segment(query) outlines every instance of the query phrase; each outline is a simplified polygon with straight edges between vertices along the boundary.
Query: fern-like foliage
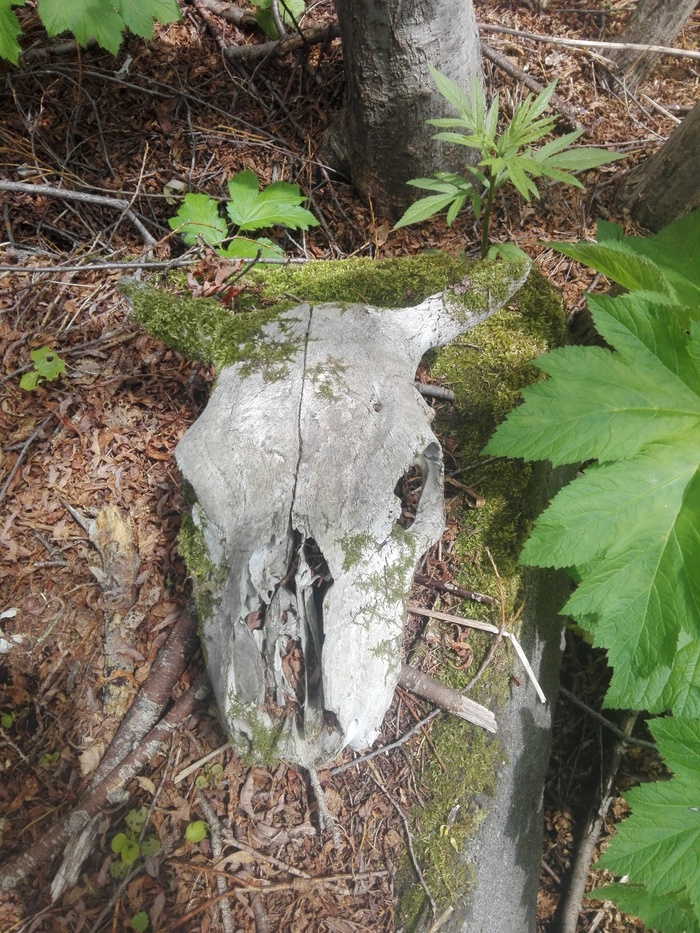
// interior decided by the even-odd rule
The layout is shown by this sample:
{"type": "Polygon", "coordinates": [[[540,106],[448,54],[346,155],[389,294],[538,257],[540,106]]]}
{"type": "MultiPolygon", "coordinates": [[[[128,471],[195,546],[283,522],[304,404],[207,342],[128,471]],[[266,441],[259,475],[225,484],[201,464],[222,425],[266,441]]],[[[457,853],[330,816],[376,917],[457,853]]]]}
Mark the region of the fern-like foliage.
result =
{"type": "Polygon", "coordinates": [[[485,453],[564,463],[588,463],[580,476],[556,496],[537,522],[520,558],[525,564],[567,568],[579,585],[562,610],[593,636],[593,644],[606,649],[613,673],[604,705],[675,714],[650,724],[661,751],[675,775],[674,780],[629,792],[632,813],[600,864],[630,877],[630,884],[609,886],[599,892],[666,933],[700,933],[700,591],[700,211],[693,212],[651,238],[624,237],[618,226],[600,223],[597,243],[548,245],[595,268],[630,291],[618,297],[588,297],[593,323],[610,348],[568,347],[545,355],[534,364],[550,377],[524,390],[524,404],[512,412],[490,440],[485,453]]]}

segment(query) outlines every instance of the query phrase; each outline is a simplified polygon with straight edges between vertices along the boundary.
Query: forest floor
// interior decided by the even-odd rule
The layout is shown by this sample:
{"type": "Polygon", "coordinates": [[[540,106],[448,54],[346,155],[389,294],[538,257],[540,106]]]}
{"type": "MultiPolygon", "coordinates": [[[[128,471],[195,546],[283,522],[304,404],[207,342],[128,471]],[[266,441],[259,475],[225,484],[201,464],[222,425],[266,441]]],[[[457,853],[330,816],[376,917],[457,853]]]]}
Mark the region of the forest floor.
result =
{"type": "MultiPolygon", "coordinates": [[[[104,265],[146,254],[143,229],[156,241],[150,257],[167,262],[183,254],[167,225],[175,210],[170,182],[218,196],[234,173],[253,168],[262,180],[297,181],[322,224],[307,234],[281,241],[290,257],[313,259],[410,256],[430,248],[473,253],[479,239],[473,217],[448,228],[442,219],[395,232],[347,183],[327,176],[314,160],[324,131],[343,99],[342,51],[337,41],[311,49],[309,61],[290,56],[234,67],[223,62],[221,44],[265,41],[259,32],[238,29],[196,3],[185,6],[182,23],[159,30],[151,44],[129,38],[116,61],[98,50],[41,54],[45,42],[30,10],[21,14],[32,50],[2,83],[1,178],[125,199],[141,225],[124,208],[33,193],[4,192],[0,258],[0,439],[0,624],[5,639],[0,656],[0,856],[3,862],[31,848],[77,802],[117,726],[119,701],[107,717],[102,707],[109,680],[120,678],[128,702],[137,693],[169,631],[187,612],[189,585],[175,544],[181,516],[179,479],[172,455],[176,443],[206,403],[213,375],[140,332],[116,286],[124,271],[104,265]],[[108,676],[103,670],[101,625],[110,597],[89,569],[100,561],[79,518],[110,503],[127,513],[138,547],[132,581],[140,623],[122,669],[108,676]],[[24,392],[18,380],[30,367],[29,352],[43,346],[58,348],[67,365],[65,377],[24,392]]],[[[227,930],[220,903],[230,904],[231,928],[242,931],[390,931],[398,928],[393,877],[404,846],[404,825],[378,784],[356,768],[342,773],[342,795],[324,774],[327,798],[343,829],[341,849],[317,831],[315,799],[303,776],[289,767],[249,768],[228,749],[207,758],[227,742],[215,713],[204,704],[188,717],[167,752],[130,783],[130,803],[106,805],[96,827],[97,841],[75,884],[56,904],[49,893],[55,866],[45,862],[0,900],[0,931],[121,931],[145,910],[153,930],[227,930]],[[237,846],[218,862],[208,839],[196,844],[185,840],[185,827],[212,812],[239,827],[237,846]],[[120,879],[111,842],[115,833],[133,834],[140,855],[120,879]],[[160,845],[154,856],[129,820],[143,806],[160,845]],[[217,877],[237,886],[235,896],[220,898],[217,877]],[[261,879],[268,881],[264,901],[258,892],[261,879]]],[[[667,57],[633,97],[609,91],[596,73],[597,54],[488,32],[487,42],[543,84],[558,78],[558,91],[592,132],[585,142],[625,152],[629,159],[587,175],[584,190],[544,186],[542,199],[527,205],[506,188],[497,203],[494,237],[518,243],[563,292],[569,314],[581,309],[588,287],[605,288],[591,273],[541,245],[544,241],[593,238],[598,217],[629,225],[615,205],[615,191],[625,170],[657,149],[696,100],[700,75],[688,60],[667,57]]],[[[586,713],[560,698],[545,796],[546,815],[538,930],[553,933],[554,914],[592,794],[600,784],[606,735],[586,713]]],[[[627,0],[553,0],[545,11],[526,1],[476,2],[479,21],[558,37],[614,39],[631,5],[627,0]]],[[[606,665],[581,643],[569,638],[562,681],[595,708],[604,690],[606,665]]],[[[609,932],[644,929],[609,905],[590,902],[582,908],[578,930],[609,932]]],[[[413,767],[403,752],[374,759],[385,788],[409,786],[413,767]]],[[[618,790],[654,775],[659,767],[650,754],[632,750],[623,763],[618,790]]],[[[489,84],[510,107],[524,96],[522,84],[485,62],[489,84]]],[[[414,721],[405,703],[397,701],[386,717],[385,738],[389,741],[414,721]]],[[[218,271],[211,256],[191,257],[199,291],[210,289],[218,271]]],[[[675,44],[689,49],[698,41],[698,12],[675,44]]],[[[323,0],[309,14],[313,22],[330,22],[333,5],[323,0]]],[[[606,831],[625,811],[619,797],[611,808],[606,831]]],[[[196,660],[183,673],[181,692],[197,674],[196,660]]]]}

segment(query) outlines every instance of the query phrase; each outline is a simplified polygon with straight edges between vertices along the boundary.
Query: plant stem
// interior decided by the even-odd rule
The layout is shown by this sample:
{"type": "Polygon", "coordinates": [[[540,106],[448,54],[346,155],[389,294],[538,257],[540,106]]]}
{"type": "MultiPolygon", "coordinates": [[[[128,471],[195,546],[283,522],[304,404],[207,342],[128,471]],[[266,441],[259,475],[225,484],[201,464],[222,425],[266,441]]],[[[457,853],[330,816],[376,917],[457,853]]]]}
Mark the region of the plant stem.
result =
{"type": "Polygon", "coordinates": [[[481,246],[480,259],[485,259],[488,253],[490,224],[492,208],[496,190],[496,176],[492,175],[489,182],[489,186],[486,203],[483,215],[481,246]]]}

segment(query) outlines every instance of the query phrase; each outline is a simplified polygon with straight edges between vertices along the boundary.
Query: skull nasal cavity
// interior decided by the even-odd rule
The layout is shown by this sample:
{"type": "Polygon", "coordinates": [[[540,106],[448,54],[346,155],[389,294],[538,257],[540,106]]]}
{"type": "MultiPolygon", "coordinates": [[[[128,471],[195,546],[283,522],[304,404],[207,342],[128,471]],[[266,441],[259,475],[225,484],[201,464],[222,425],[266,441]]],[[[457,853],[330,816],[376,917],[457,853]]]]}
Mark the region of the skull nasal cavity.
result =
{"type": "Polygon", "coordinates": [[[423,487],[423,476],[421,468],[417,465],[413,465],[401,476],[396,485],[394,492],[401,503],[401,513],[396,523],[405,528],[410,528],[414,522],[423,487]]]}

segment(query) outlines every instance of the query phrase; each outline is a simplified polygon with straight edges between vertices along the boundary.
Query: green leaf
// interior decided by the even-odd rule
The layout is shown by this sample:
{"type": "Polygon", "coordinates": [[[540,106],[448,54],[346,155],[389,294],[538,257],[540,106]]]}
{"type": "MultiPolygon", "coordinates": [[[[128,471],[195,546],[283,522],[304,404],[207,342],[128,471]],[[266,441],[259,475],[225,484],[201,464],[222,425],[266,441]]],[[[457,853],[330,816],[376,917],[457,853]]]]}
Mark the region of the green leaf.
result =
{"type": "Polygon", "coordinates": [[[643,256],[635,253],[626,240],[618,241],[607,240],[602,244],[583,242],[575,244],[545,243],[556,251],[577,260],[601,273],[613,281],[630,290],[644,290],[671,296],[672,290],[670,283],[659,267],[655,263],[643,256]]]}
{"type": "Polygon", "coordinates": [[[3,713],[0,717],[0,725],[4,729],[8,730],[13,726],[14,722],[14,715],[11,713],[3,713]]]}
{"type": "Polygon", "coordinates": [[[441,132],[433,135],[433,140],[441,141],[464,146],[481,150],[483,145],[483,141],[481,137],[476,135],[469,135],[445,132],[441,132]]]}
{"type": "Polygon", "coordinates": [[[601,243],[613,241],[622,241],[624,232],[622,227],[614,223],[599,219],[597,222],[597,228],[596,232],[597,242],[601,243]]]}
{"type": "Polygon", "coordinates": [[[202,841],[206,837],[208,829],[207,823],[201,820],[190,822],[186,828],[185,835],[188,842],[195,844],[202,841]]]}
{"type": "Polygon", "coordinates": [[[393,229],[398,229],[407,225],[424,221],[432,217],[451,204],[458,194],[446,194],[442,195],[435,195],[423,198],[410,205],[396,224],[393,229]]]}
{"type": "Polygon", "coordinates": [[[147,40],[152,40],[154,31],[154,20],[164,24],[176,22],[181,19],[181,13],[177,0],[135,0],[113,0],[114,5],[121,16],[126,26],[136,35],[147,40]]]}
{"type": "Polygon", "coordinates": [[[691,904],[697,920],[700,910],[700,724],[697,720],[665,718],[649,722],[649,726],[667,766],[674,774],[672,781],[661,781],[630,790],[625,796],[632,812],[630,817],[621,823],[616,834],[598,866],[616,872],[630,874],[630,881],[643,884],[653,899],[671,895],[682,904],[684,900],[691,904]]]}
{"type": "Polygon", "coordinates": [[[648,238],[630,237],[623,241],[636,253],[649,259],[660,269],[671,284],[674,294],[680,303],[695,306],[700,303],[700,209],[696,209],[663,229],[656,235],[648,238]]]}
{"type": "Polygon", "coordinates": [[[11,6],[24,6],[25,0],[0,0],[0,58],[8,60],[14,65],[18,64],[21,48],[17,40],[22,31],[18,20],[11,6]]]}
{"type": "Polygon", "coordinates": [[[448,227],[451,227],[458,214],[464,206],[467,200],[467,194],[462,194],[454,199],[448,210],[446,217],[446,222],[448,227]]]}
{"type": "Polygon", "coordinates": [[[160,842],[156,835],[148,834],[141,842],[139,847],[141,856],[145,859],[149,858],[157,853],[160,849],[160,842]]]}
{"type": "MultiPolygon", "coordinates": [[[[465,121],[476,130],[476,121],[471,102],[464,91],[455,82],[443,75],[433,67],[429,66],[430,73],[440,94],[462,115],[465,121]]],[[[479,84],[479,91],[483,99],[483,93],[479,84]]],[[[472,94],[475,88],[472,85],[472,94]]]]}
{"type": "Polygon", "coordinates": [[[180,234],[187,245],[194,245],[199,237],[213,245],[218,245],[227,237],[228,229],[225,219],[219,216],[217,202],[206,195],[201,194],[187,193],[176,215],[168,220],[169,227],[180,234]]]}
{"type": "Polygon", "coordinates": [[[278,259],[284,256],[284,250],[266,238],[252,239],[244,237],[234,237],[226,249],[221,248],[217,249],[217,254],[223,257],[250,260],[257,258],[264,259],[278,259]]]}
{"type": "Polygon", "coordinates": [[[38,9],[39,15],[49,35],[54,36],[66,31],[70,31],[81,46],[86,46],[89,39],[94,38],[97,43],[112,54],[116,55],[121,45],[124,26],[123,20],[110,0],[74,0],[70,3],[63,0],[38,0],[38,9]]]}
{"type": "Polygon", "coordinates": [[[644,885],[631,883],[606,885],[583,895],[588,899],[613,901],[624,913],[630,914],[642,920],[648,929],[662,930],[666,933],[700,933],[700,922],[688,900],[675,892],[665,895],[651,895],[644,885]]]}
{"type": "MultiPolygon", "coordinates": [[[[251,0],[252,4],[258,8],[255,18],[259,26],[269,38],[276,40],[279,36],[270,9],[272,0],[251,0]]],[[[305,0],[280,0],[278,5],[281,21],[287,25],[293,25],[295,20],[299,21],[305,11],[305,0]]]]}
{"type": "Polygon", "coordinates": [[[546,245],[586,264],[627,288],[658,291],[671,296],[679,303],[694,307],[700,304],[700,209],[696,209],[665,228],[658,234],[648,238],[630,237],[622,238],[619,232],[614,236],[604,222],[599,225],[598,243],[560,244],[550,243],[546,245]]]}
{"type": "Polygon", "coordinates": [[[132,929],[138,933],[145,933],[148,927],[149,921],[148,914],[144,911],[140,911],[131,918],[130,925],[132,929]]]}
{"type": "Polygon", "coordinates": [[[34,369],[22,375],[20,382],[20,388],[26,391],[33,391],[37,386],[39,382],[39,375],[34,369]]]}
{"type": "Polygon", "coordinates": [[[533,264],[532,258],[524,251],[515,244],[507,242],[492,244],[489,249],[487,259],[501,258],[507,261],[519,262],[525,260],[531,265],[533,264]]]}
{"type": "Polygon", "coordinates": [[[572,145],[583,134],[583,130],[579,130],[556,138],[533,152],[531,157],[538,160],[545,160],[551,156],[562,151],[572,145]]]}
{"type": "Polygon", "coordinates": [[[558,153],[552,158],[557,167],[570,170],[585,170],[601,166],[628,157],[624,154],[612,152],[603,149],[580,147],[558,153]]]}
{"type": "Polygon", "coordinates": [[[318,221],[310,212],[299,205],[305,200],[298,185],[284,182],[276,182],[266,186],[260,193],[258,178],[252,170],[245,170],[232,178],[227,185],[231,199],[226,205],[227,212],[231,221],[236,225],[241,232],[255,230],[276,225],[283,225],[292,229],[306,230],[311,226],[318,226],[318,221]]]}
{"type": "Polygon", "coordinates": [[[124,833],[117,833],[113,838],[111,844],[111,848],[114,853],[120,853],[128,845],[129,841],[127,837],[124,833]]]}
{"type": "MultiPolygon", "coordinates": [[[[450,194],[455,195],[458,191],[457,187],[453,182],[449,182],[438,178],[433,179],[421,178],[409,180],[407,184],[424,190],[428,190],[446,194],[450,194]]],[[[465,185],[470,185],[465,179],[460,179],[465,185]]]]}
{"type": "Polygon", "coordinates": [[[139,833],[145,824],[148,817],[148,809],[143,805],[142,807],[129,810],[125,817],[125,822],[132,833],[139,833]]]}
{"type": "Polygon", "coordinates": [[[30,352],[30,358],[34,365],[35,370],[42,379],[49,381],[53,381],[65,371],[65,363],[54,350],[46,346],[44,346],[36,350],[30,352]]]}

